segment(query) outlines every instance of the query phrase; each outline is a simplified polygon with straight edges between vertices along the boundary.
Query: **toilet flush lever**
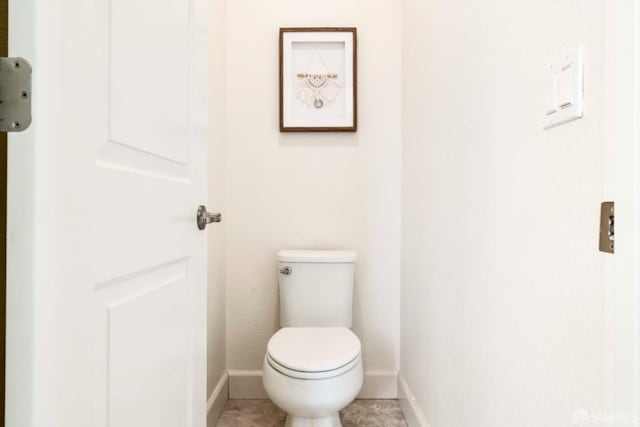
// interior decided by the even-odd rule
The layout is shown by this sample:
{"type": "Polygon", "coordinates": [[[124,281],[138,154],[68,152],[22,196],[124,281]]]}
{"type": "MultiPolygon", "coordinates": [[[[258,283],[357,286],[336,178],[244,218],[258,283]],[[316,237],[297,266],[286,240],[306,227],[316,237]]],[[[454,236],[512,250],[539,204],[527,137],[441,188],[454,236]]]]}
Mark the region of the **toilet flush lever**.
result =
{"type": "Polygon", "coordinates": [[[284,275],[290,275],[292,271],[290,267],[287,266],[280,269],[279,272],[284,275]]]}
{"type": "Polygon", "coordinates": [[[200,205],[197,211],[197,225],[200,230],[204,230],[208,224],[213,223],[218,223],[222,221],[221,213],[213,213],[207,212],[206,206],[200,205]]]}

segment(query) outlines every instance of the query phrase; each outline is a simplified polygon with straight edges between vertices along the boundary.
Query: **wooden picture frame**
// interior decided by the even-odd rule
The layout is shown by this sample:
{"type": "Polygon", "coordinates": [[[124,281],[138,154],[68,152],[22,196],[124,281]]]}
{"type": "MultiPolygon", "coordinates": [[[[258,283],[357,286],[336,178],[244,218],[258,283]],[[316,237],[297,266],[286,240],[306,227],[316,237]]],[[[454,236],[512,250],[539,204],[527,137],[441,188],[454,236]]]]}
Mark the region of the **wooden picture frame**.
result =
{"type": "Polygon", "coordinates": [[[280,28],[279,47],[280,88],[279,95],[280,132],[357,132],[357,29],[353,27],[313,27],[311,28],[280,28]]]}

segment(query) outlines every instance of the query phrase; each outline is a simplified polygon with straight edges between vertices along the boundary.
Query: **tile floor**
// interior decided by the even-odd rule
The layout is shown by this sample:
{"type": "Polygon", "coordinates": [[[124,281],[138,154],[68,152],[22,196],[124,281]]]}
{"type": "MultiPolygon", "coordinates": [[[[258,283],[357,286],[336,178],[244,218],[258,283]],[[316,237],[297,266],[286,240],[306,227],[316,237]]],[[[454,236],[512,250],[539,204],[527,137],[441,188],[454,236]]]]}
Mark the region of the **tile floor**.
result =
{"type": "MultiPolygon", "coordinates": [[[[284,427],[286,414],[268,400],[228,400],[216,427],[284,427]]],[[[341,419],[344,427],[407,427],[397,400],[356,400],[348,407],[341,411],[341,419]]]]}

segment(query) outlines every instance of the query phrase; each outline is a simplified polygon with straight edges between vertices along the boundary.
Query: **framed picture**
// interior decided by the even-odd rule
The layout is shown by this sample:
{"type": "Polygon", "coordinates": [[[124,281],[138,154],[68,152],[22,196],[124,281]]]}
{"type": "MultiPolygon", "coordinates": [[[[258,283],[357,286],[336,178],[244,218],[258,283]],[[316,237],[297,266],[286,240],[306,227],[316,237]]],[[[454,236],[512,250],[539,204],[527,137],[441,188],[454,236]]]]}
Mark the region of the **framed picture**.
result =
{"type": "Polygon", "coordinates": [[[332,132],[336,131],[355,132],[357,127],[357,28],[280,28],[280,132],[332,132]]]}

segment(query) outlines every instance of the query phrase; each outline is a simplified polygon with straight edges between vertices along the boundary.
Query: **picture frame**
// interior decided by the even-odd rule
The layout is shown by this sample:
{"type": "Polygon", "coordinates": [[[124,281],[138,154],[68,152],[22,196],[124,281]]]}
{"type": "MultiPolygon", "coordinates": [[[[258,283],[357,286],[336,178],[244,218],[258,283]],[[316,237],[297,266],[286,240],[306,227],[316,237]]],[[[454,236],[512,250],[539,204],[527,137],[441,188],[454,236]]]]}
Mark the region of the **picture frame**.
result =
{"type": "Polygon", "coordinates": [[[357,132],[357,29],[353,27],[300,27],[298,28],[280,28],[279,49],[280,87],[279,96],[280,132],[357,132]]]}

